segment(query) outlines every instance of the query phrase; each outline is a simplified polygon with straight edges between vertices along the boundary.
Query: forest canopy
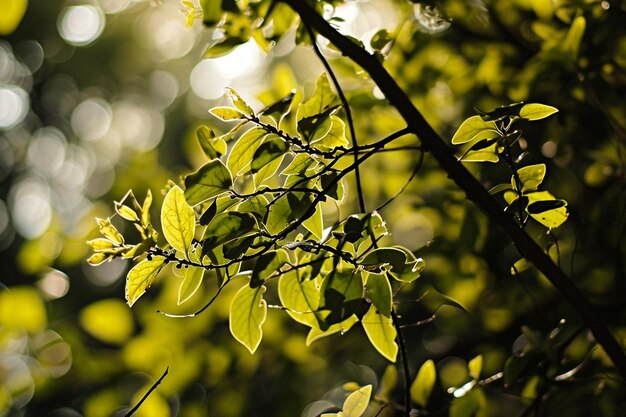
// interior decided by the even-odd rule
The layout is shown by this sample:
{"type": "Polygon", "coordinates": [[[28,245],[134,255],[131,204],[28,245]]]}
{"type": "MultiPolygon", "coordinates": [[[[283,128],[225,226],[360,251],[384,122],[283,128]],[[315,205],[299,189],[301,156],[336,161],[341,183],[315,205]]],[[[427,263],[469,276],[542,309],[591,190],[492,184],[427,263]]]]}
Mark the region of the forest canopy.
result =
{"type": "Polygon", "coordinates": [[[626,405],[625,161],[626,131],[626,1],[616,0],[439,0],[130,0],[52,1],[0,0],[0,412],[0,416],[321,416],[476,416],[621,415],[626,405]]]}

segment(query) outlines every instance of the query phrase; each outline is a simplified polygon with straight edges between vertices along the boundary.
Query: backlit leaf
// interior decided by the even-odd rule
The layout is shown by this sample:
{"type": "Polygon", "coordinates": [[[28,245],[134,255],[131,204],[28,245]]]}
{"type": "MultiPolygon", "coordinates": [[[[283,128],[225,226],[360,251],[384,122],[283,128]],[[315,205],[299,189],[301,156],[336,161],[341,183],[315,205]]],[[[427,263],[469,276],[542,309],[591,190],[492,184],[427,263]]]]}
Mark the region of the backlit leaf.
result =
{"type": "Polygon", "coordinates": [[[298,270],[293,270],[280,276],[278,286],[278,292],[281,303],[287,310],[288,314],[296,321],[311,327],[317,326],[317,320],[314,313],[317,309],[319,304],[320,290],[315,280],[305,279],[301,276],[298,270]]]}
{"type": "Polygon", "coordinates": [[[245,117],[244,113],[243,113],[237,109],[229,107],[214,107],[209,112],[215,116],[225,121],[238,120],[244,119],[245,117]]]}
{"type": "Polygon", "coordinates": [[[197,291],[199,289],[204,277],[205,269],[200,267],[190,266],[185,271],[184,277],[179,287],[178,294],[178,299],[177,304],[179,305],[183,303],[193,296],[197,291]]]}
{"type": "MultiPolygon", "coordinates": [[[[525,193],[529,191],[535,191],[542,182],[545,176],[546,172],[546,164],[537,164],[523,167],[517,170],[517,174],[522,184],[522,193],[525,193]]],[[[516,188],[515,180],[516,179],[512,178],[512,185],[516,188]]]]}
{"type": "Polygon", "coordinates": [[[323,330],[318,326],[312,327],[307,336],[306,341],[307,346],[320,339],[326,337],[339,333],[342,335],[349,331],[359,320],[357,316],[353,314],[349,317],[341,322],[332,325],[325,330],[323,330]]]}
{"type": "Polygon", "coordinates": [[[196,131],[197,140],[202,150],[209,160],[218,158],[227,152],[227,145],[225,140],[221,137],[216,137],[213,131],[209,127],[205,126],[200,126],[196,131]]]}
{"type": "Polygon", "coordinates": [[[524,105],[521,109],[519,114],[521,118],[531,121],[538,120],[545,118],[559,111],[554,107],[542,104],[533,103],[529,103],[524,105]]]}
{"type": "Polygon", "coordinates": [[[254,112],[252,108],[244,101],[236,91],[231,88],[227,87],[226,90],[233,103],[236,108],[244,114],[248,116],[254,116],[254,112]]]}
{"type": "Polygon", "coordinates": [[[525,195],[528,199],[528,204],[526,207],[526,211],[538,222],[549,228],[557,228],[567,220],[569,214],[566,207],[564,200],[557,200],[552,194],[547,191],[539,191],[526,194],[525,195]],[[556,203],[551,203],[552,200],[556,203]]]}
{"type": "Polygon", "coordinates": [[[389,281],[384,274],[367,273],[366,292],[366,296],[376,308],[379,313],[386,317],[390,317],[392,305],[392,289],[389,281]]]}
{"type": "Polygon", "coordinates": [[[245,168],[249,166],[257,149],[258,149],[267,134],[265,130],[259,127],[255,127],[245,132],[237,141],[233,147],[229,155],[227,165],[233,175],[239,175],[245,173],[245,168]]]}
{"type": "Polygon", "coordinates": [[[206,242],[202,246],[216,247],[224,243],[252,232],[256,229],[256,221],[253,215],[249,213],[242,213],[229,211],[224,213],[219,214],[213,218],[207,226],[202,239],[206,242]]]}
{"type": "Polygon", "coordinates": [[[250,166],[250,170],[252,173],[256,173],[271,162],[284,155],[289,148],[288,144],[281,138],[273,134],[269,134],[255,151],[250,166]]]}
{"type": "Polygon", "coordinates": [[[317,318],[321,318],[320,323],[321,330],[326,330],[330,325],[339,323],[357,312],[360,307],[365,303],[363,299],[363,283],[360,273],[350,269],[338,270],[340,269],[334,269],[324,277],[321,289],[320,305],[319,309],[324,311],[317,318]]]}
{"type": "Polygon", "coordinates": [[[288,263],[289,259],[287,252],[283,249],[280,249],[268,252],[262,255],[257,259],[252,272],[250,284],[253,287],[261,285],[263,281],[278,273],[280,268],[286,263],[288,263]]]}
{"type": "Polygon", "coordinates": [[[231,189],[232,187],[232,178],[230,172],[218,158],[205,164],[197,171],[186,176],[184,180],[186,189],[184,195],[189,205],[194,206],[200,203],[231,189]]]}
{"type": "Polygon", "coordinates": [[[395,362],[398,351],[398,346],[395,341],[397,333],[390,317],[386,317],[378,312],[375,306],[372,305],[363,317],[361,321],[363,327],[368,338],[372,344],[380,354],[391,362],[395,362]]]}
{"type": "Polygon", "coordinates": [[[195,228],[195,215],[194,211],[185,199],[184,193],[178,186],[174,186],[168,192],[163,201],[161,213],[161,220],[164,236],[168,242],[173,248],[186,254],[188,253],[194,236],[195,228]]]}
{"type": "Polygon", "coordinates": [[[322,239],[323,233],[323,217],[322,210],[320,204],[316,208],[315,212],[312,216],[305,220],[302,224],[306,229],[312,233],[312,234],[318,241],[322,239]]]}
{"type": "Polygon", "coordinates": [[[372,388],[372,385],[367,385],[360,388],[351,393],[346,399],[343,405],[343,412],[346,417],[360,417],[366,410],[370,400],[372,388]]]}
{"type": "Polygon", "coordinates": [[[235,339],[241,343],[252,353],[256,351],[262,339],[262,326],[265,321],[267,314],[267,306],[266,302],[262,297],[265,290],[264,285],[252,289],[247,283],[236,293],[232,301],[230,309],[230,321],[229,319],[230,330],[235,339]]]}
{"type": "Polygon", "coordinates": [[[427,403],[436,380],[436,370],[434,362],[430,359],[422,364],[415,379],[411,385],[410,389],[411,399],[416,403],[422,407],[426,407],[427,403]]]}
{"type": "Polygon", "coordinates": [[[131,269],[127,275],[126,280],[125,295],[128,305],[131,306],[142,296],[150,285],[151,285],[163,266],[165,258],[160,256],[156,256],[151,259],[146,259],[140,262],[131,269]]]}
{"type": "Polygon", "coordinates": [[[495,128],[495,124],[492,122],[487,122],[482,119],[481,116],[476,115],[469,118],[464,121],[453,136],[451,143],[457,145],[469,142],[473,140],[492,138],[496,137],[498,134],[495,128]]]}

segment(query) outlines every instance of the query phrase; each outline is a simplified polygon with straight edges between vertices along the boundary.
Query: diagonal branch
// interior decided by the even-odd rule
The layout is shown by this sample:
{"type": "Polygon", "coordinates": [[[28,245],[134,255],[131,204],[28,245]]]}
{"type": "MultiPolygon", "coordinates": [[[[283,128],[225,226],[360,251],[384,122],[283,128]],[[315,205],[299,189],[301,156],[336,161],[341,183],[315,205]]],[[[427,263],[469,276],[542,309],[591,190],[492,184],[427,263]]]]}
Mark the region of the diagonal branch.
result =
{"type": "Polygon", "coordinates": [[[466,194],[471,201],[482,210],[491,222],[498,225],[509,237],[523,256],[535,265],[572,306],[592,332],[596,340],[611,359],[621,375],[626,379],[626,355],[604,323],[592,308],[584,294],[577,288],[566,274],[557,266],[551,260],[528,234],[508,215],[502,211],[499,205],[472,174],[455,158],[453,152],[434,130],[383,66],[374,56],[341,34],[323,19],[305,0],[280,0],[290,6],[306,24],[333,43],[342,53],[364,69],[378,86],[393,107],[397,109],[408,125],[409,129],[419,137],[426,151],[430,151],[441,167],[448,175],[466,194]]]}

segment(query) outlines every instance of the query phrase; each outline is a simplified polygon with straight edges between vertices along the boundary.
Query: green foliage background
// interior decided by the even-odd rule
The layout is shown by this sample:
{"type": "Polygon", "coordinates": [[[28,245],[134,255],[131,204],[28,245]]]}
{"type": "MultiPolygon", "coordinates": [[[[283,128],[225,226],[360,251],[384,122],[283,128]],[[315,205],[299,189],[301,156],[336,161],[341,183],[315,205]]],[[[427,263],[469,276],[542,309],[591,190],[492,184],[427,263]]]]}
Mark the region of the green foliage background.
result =
{"type": "MultiPolygon", "coordinates": [[[[209,115],[209,108],[231,104],[227,97],[197,87],[227,82],[257,108],[292,92],[310,97],[323,68],[309,46],[292,47],[293,32],[260,59],[263,63],[232,81],[222,74],[194,81],[194,73],[214,36],[197,20],[187,29],[180,8],[193,17],[195,12],[174,1],[153,2],[100,1],[95,4],[107,21],[101,36],[90,45],[72,46],[60,37],[58,28],[69,2],[31,2],[18,29],[0,39],[0,87],[22,89],[29,97],[27,112],[18,124],[0,130],[2,273],[0,299],[0,416],[122,416],[169,365],[169,375],[136,414],[147,416],[314,415],[322,406],[341,405],[349,388],[343,383],[372,384],[380,400],[402,404],[401,384],[389,384],[394,375],[360,329],[305,345],[306,332],[279,309],[269,309],[262,344],[254,355],[232,338],[228,325],[229,306],[237,286],[227,287],[213,306],[194,319],[171,319],[156,312],[187,313],[201,307],[216,290],[214,280],[207,280],[186,304],[177,305],[180,277],[175,270],[162,276],[131,310],[124,303],[124,275],[131,265],[121,260],[94,269],[85,263],[90,251],[84,240],[99,237],[93,218],[113,215],[112,199],[119,201],[131,187],[141,202],[150,188],[154,194],[153,207],[161,207],[168,179],[193,172],[204,162],[194,134],[201,123],[225,132],[230,126],[209,115]]],[[[526,164],[547,164],[546,189],[568,202],[569,220],[550,237],[540,225],[529,223],[527,229],[592,300],[622,345],[626,344],[624,226],[626,207],[624,184],[626,33],[626,1],[440,1],[436,6],[449,22],[431,14],[427,2],[373,0],[344,4],[344,30],[364,39],[384,27],[396,40],[384,50],[385,65],[437,131],[450,139],[463,120],[477,112],[520,101],[546,103],[559,109],[557,116],[524,125],[523,148],[529,152],[526,164]],[[353,23],[348,17],[357,10],[361,11],[353,23]]],[[[547,396],[536,415],[621,415],[624,405],[623,382],[612,375],[608,358],[597,348],[575,314],[540,274],[524,263],[506,237],[488,222],[426,153],[422,167],[403,193],[382,210],[394,243],[405,245],[427,262],[419,282],[397,293],[413,379],[429,358],[437,368],[437,382],[429,395],[412,386],[414,403],[442,415],[523,415],[536,397],[547,396]],[[519,370],[456,399],[445,390],[498,374],[510,356],[522,357],[519,370]],[[477,377],[468,363],[482,354],[477,377]],[[582,363],[574,377],[554,380],[582,363]],[[566,351],[554,353],[554,345],[568,340],[566,351]],[[453,298],[466,312],[448,304],[444,296],[453,298]]],[[[353,107],[358,137],[367,144],[405,126],[360,69],[329,48],[325,49],[353,107]]],[[[419,151],[382,152],[361,167],[365,198],[370,210],[393,197],[411,176],[419,151]]],[[[502,166],[467,164],[488,189],[511,178],[502,166]]],[[[356,211],[358,199],[350,176],[341,210],[326,213],[328,220],[356,211]]],[[[251,22],[244,17],[236,22],[247,37],[251,22]]],[[[416,378],[428,382],[430,364],[416,378]]],[[[367,413],[374,416],[382,405],[373,403],[367,413]]],[[[393,415],[395,407],[387,407],[380,415],[393,415]]],[[[408,139],[396,146],[416,144],[408,139]]]]}

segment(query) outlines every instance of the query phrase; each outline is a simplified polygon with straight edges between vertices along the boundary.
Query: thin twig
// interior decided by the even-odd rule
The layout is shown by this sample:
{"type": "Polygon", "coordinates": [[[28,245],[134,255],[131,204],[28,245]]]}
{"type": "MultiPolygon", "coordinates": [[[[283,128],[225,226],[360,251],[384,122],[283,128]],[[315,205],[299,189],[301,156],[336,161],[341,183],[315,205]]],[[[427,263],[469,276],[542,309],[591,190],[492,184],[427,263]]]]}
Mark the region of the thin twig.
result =
{"type": "Polygon", "coordinates": [[[132,416],[149,396],[157,387],[164,379],[168,373],[169,369],[169,366],[167,366],[164,372],[161,376],[150,388],[146,393],[134,407],[126,413],[124,417],[128,417],[132,416]]]}
{"type": "MultiPolygon", "coordinates": [[[[314,33],[310,26],[305,22],[303,22],[311,40],[312,45],[315,52],[330,76],[336,89],[345,111],[351,137],[355,164],[358,160],[358,144],[354,126],[354,124],[349,104],[332,68],[322,53],[317,44],[314,33]]],[[[366,210],[360,175],[359,165],[356,165],[355,170],[356,183],[360,212],[365,214],[366,210]]]]}
{"type": "Polygon", "coordinates": [[[401,358],[404,375],[404,397],[405,411],[404,413],[406,417],[410,416],[411,405],[410,390],[410,372],[408,362],[408,356],[406,347],[405,342],[402,331],[402,327],[399,322],[398,318],[394,310],[392,308],[391,315],[392,321],[397,333],[398,344],[399,344],[401,358]]]}

